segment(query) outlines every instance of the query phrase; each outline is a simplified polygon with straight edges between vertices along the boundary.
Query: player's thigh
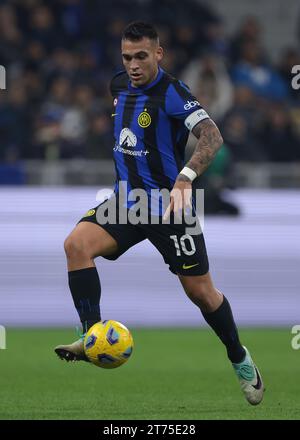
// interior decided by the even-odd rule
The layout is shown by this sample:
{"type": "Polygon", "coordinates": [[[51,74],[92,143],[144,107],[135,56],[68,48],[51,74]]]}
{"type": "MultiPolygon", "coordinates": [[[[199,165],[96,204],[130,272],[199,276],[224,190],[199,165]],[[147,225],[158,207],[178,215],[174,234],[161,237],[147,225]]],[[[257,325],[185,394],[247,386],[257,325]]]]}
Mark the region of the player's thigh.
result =
{"type": "Polygon", "coordinates": [[[119,222],[119,212],[118,203],[114,196],[94,208],[89,210],[81,219],[71,235],[72,242],[80,246],[81,250],[84,246],[83,256],[87,256],[93,258],[101,256],[109,260],[116,260],[129,249],[136,244],[142,241],[146,238],[142,230],[128,222],[119,222]],[[107,213],[116,214],[106,216],[107,213]]]}
{"type": "Polygon", "coordinates": [[[97,224],[86,221],[82,221],[76,225],[76,226],[65,241],[65,249],[67,254],[68,255],[78,252],[86,253],[90,257],[94,258],[98,256],[104,256],[113,254],[118,251],[118,243],[104,228],[97,224]]]}

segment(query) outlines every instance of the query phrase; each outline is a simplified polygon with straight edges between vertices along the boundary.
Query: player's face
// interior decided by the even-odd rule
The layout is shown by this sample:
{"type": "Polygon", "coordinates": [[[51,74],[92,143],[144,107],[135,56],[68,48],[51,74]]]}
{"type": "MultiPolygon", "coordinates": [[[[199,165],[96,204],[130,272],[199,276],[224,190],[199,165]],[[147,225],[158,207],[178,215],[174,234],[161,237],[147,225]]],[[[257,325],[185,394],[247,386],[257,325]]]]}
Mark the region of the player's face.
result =
{"type": "Polygon", "coordinates": [[[123,62],[125,68],[133,86],[138,87],[151,83],[155,78],[158,72],[158,64],[162,58],[163,54],[163,51],[156,41],[151,40],[145,37],[139,41],[122,40],[122,46],[121,46],[123,62]]]}

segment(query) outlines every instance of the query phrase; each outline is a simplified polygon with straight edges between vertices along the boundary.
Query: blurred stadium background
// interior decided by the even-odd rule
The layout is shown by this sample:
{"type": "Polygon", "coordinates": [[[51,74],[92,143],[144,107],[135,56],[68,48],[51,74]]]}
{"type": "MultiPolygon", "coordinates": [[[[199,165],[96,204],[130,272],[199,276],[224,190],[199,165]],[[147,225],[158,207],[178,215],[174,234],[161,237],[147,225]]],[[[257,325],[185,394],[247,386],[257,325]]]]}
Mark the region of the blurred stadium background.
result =
{"type": "MultiPolygon", "coordinates": [[[[292,65],[300,65],[300,6],[298,0],[248,0],[173,1],[169,0],[55,0],[48,2],[37,0],[0,0],[0,64],[6,68],[6,90],[0,90],[0,286],[0,324],[7,326],[71,326],[78,322],[68,289],[63,246],[64,239],[81,216],[95,204],[97,191],[113,186],[111,103],[108,87],[111,76],[121,68],[120,36],[125,24],[136,19],[145,19],[156,24],[166,52],[162,67],[186,82],[220,127],[225,142],[213,164],[198,184],[206,187],[205,233],[211,268],[216,284],[230,299],[238,324],[246,326],[291,326],[299,323],[300,211],[300,91],[291,87],[292,65]]],[[[205,324],[199,312],[185,297],[176,278],[170,273],[157,252],[147,243],[141,243],[114,263],[98,259],[103,292],[102,297],[103,318],[120,320],[130,326],[195,326],[205,324]]],[[[191,153],[195,141],[191,137],[186,155],[191,153]]]]}

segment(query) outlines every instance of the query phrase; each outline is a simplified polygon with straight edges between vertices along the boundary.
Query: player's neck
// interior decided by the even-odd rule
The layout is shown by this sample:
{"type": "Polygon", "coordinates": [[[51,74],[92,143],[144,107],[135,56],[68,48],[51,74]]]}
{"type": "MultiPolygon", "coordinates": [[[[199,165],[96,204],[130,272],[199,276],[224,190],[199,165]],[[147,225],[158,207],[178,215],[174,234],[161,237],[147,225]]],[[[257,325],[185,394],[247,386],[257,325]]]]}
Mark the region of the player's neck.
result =
{"type": "Polygon", "coordinates": [[[155,72],[155,73],[151,79],[150,78],[146,85],[144,86],[147,86],[156,80],[157,77],[159,73],[159,66],[157,66],[157,68],[155,72]]]}

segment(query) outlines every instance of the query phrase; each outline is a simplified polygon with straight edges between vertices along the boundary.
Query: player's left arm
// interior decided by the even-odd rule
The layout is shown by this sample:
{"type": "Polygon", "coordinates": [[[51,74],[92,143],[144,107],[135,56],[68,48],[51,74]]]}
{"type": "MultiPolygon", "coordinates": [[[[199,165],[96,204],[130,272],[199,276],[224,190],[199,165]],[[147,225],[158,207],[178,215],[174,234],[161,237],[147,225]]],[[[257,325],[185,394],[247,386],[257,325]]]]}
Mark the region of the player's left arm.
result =
{"type": "Polygon", "coordinates": [[[198,139],[196,146],[191,158],[178,175],[170,195],[170,203],[165,213],[164,218],[168,217],[171,211],[178,212],[187,207],[191,207],[192,181],[203,173],[212,161],[223,142],[223,140],[219,130],[208,114],[201,106],[197,99],[191,93],[188,87],[180,81],[174,81],[167,90],[166,99],[166,111],[169,116],[183,121],[186,128],[194,134],[198,139]]]}
{"type": "Polygon", "coordinates": [[[195,149],[190,159],[178,175],[170,195],[170,203],[163,217],[167,219],[171,211],[178,214],[182,209],[191,208],[192,182],[195,178],[201,175],[207,168],[213,160],[217,152],[223,144],[223,140],[219,130],[215,123],[210,118],[206,118],[198,123],[192,130],[193,133],[198,139],[195,149]]]}
{"type": "MultiPolygon", "coordinates": [[[[198,139],[195,149],[190,159],[185,166],[190,169],[195,173],[197,177],[201,175],[207,168],[210,164],[214,158],[217,152],[223,144],[223,139],[220,132],[218,128],[211,118],[207,118],[200,122],[193,128],[192,132],[198,139]]],[[[191,182],[192,180],[184,174],[180,173],[177,178],[177,181],[184,181],[191,182]]]]}

